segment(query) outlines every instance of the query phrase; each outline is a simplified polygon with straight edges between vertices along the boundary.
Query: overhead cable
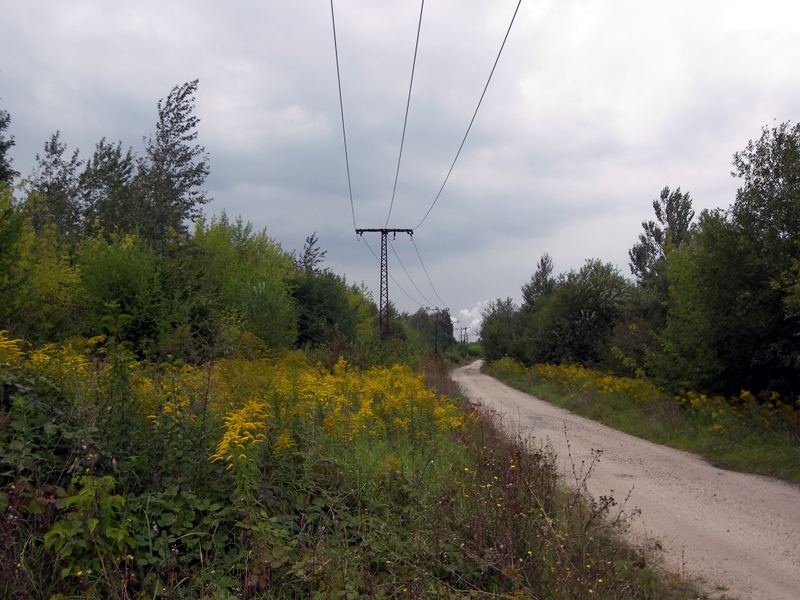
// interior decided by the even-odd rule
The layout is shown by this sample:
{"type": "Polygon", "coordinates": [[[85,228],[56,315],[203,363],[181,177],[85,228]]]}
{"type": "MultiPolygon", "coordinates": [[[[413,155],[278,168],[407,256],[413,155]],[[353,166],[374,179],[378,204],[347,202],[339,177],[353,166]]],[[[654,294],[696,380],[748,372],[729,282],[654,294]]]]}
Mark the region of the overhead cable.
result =
{"type": "MultiPolygon", "coordinates": [[[[409,294],[395,279],[389,272],[388,274],[389,278],[398,289],[410,300],[415,304],[423,308],[425,307],[420,301],[409,294]]],[[[358,236],[360,240],[362,240],[372,254],[376,261],[380,263],[380,259],[377,254],[367,241],[363,236],[358,236]]]]}
{"type": "Polygon", "coordinates": [[[496,68],[514,22],[522,0],[518,0],[517,4],[511,19],[494,63],[468,126],[450,167],[442,184],[432,203],[420,222],[414,228],[416,231],[425,221],[440,197],[462,150],[475,119],[496,68]]]}
{"type": "Polygon", "coordinates": [[[447,305],[442,299],[438,293],[429,275],[413,236],[412,235],[411,240],[424,273],[437,299],[441,304],[442,308],[447,308],[447,305]]]}
{"type": "Polygon", "coordinates": [[[424,6],[424,0],[421,0],[414,52],[409,86],[402,133],[400,147],[389,210],[384,227],[388,227],[388,225],[391,215],[396,192],[398,179],[404,144],[404,140],[406,131],[413,83],[420,36],[422,18],[424,6]]]}
{"type": "Polygon", "coordinates": [[[417,292],[428,305],[432,305],[433,304],[425,295],[420,289],[417,285],[405,266],[402,261],[394,245],[389,240],[389,245],[391,248],[401,267],[414,288],[417,292]]]}
{"type": "Polygon", "coordinates": [[[343,108],[342,90],[339,61],[338,48],[334,10],[334,1],[330,0],[331,18],[332,23],[337,75],[338,93],[340,108],[341,121],[347,176],[350,205],[354,229],[357,228],[355,216],[349,161],[346,133],[345,120],[343,108]]]}

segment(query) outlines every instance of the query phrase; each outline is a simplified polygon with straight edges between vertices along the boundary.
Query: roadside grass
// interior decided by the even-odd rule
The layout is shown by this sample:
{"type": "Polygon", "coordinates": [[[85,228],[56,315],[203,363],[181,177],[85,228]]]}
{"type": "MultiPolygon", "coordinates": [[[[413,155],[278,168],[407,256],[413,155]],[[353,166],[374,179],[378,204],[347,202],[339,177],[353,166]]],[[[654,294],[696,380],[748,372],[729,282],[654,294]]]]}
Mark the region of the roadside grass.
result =
{"type": "Polygon", "coordinates": [[[0,598],[432,598],[624,598],[681,600],[702,597],[693,586],[653,565],[649,555],[622,542],[627,517],[614,499],[587,500],[584,475],[565,488],[558,483],[554,458],[522,440],[505,437],[491,414],[481,413],[458,396],[441,360],[422,361],[426,380],[404,365],[361,370],[340,360],[331,369],[320,366],[299,352],[253,358],[234,357],[204,365],[140,362],[121,344],[100,338],[34,348],[0,335],[0,598]]]}
{"type": "Polygon", "coordinates": [[[573,365],[537,365],[527,368],[512,359],[506,358],[483,365],[484,372],[513,387],[532,394],[551,403],[630,434],[662,444],[701,455],[712,463],[723,468],[773,477],[800,484],[800,409],[783,404],[774,398],[757,398],[744,390],[737,398],[713,397],[692,393],[676,397],[667,394],[645,380],[621,377],[573,365]]]}
{"type": "Polygon", "coordinates": [[[505,433],[496,414],[465,400],[441,362],[432,361],[424,365],[430,387],[451,397],[460,397],[468,418],[459,438],[470,460],[462,473],[455,468],[450,477],[463,480],[460,503],[454,505],[453,518],[468,532],[467,539],[477,544],[469,552],[494,557],[493,570],[504,584],[492,590],[506,597],[561,598],[706,598],[705,594],[684,578],[664,570],[650,550],[630,546],[622,538],[634,513],[626,512],[625,502],[609,497],[591,500],[586,486],[595,463],[577,467],[573,480],[564,482],[558,478],[555,456],[546,448],[539,447],[532,438],[512,437],[505,433]]]}
{"type": "Polygon", "coordinates": [[[481,357],[483,353],[480,343],[475,342],[471,342],[466,344],[460,343],[455,345],[447,352],[442,355],[445,361],[454,365],[463,365],[468,364],[481,357]]]}

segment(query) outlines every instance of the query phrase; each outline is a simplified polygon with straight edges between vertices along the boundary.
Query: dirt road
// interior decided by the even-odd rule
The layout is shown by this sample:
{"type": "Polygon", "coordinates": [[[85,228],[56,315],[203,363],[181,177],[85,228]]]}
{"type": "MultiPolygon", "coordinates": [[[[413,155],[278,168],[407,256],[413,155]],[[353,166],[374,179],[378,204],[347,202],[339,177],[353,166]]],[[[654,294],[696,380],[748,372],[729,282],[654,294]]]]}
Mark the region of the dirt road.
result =
{"type": "Polygon", "coordinates": [[[628,506],[641,508],[641,515],[634,519],[630,534],[634,542],[659,541],[668,567],[703,579],[709,592],[724,586],[727,594],[743,599],[800,600],[800,487],[762,477],[720,470],[694,455],[642,440],[573,414],[509,387],[479,372],[481,360],[454,371],[453,378],[469,398],[495,410],[503,416],[504,425],[514,432],[530,433],[541,442],[549,441],[558,456],[559,466],[565,473],[572,473],[566,446],[565,427],[573,459],[580,465],[581,460],[590,461],[592,448],[602,450],[602,455],[588,483],[589,492],[596,497],[610,494],[621,501],[633,487],[628,506]]]}

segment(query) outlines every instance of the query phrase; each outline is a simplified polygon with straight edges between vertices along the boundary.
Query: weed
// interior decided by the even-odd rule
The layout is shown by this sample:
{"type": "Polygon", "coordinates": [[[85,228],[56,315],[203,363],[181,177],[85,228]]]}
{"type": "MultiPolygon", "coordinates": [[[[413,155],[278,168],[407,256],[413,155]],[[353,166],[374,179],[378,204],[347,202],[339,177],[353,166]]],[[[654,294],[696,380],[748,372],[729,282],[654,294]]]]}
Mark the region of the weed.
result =
{"type": "Polygon", "coordinates": [[[424,376],[401,365],[357,369],[340,358],[327,369],[295,351],[270,358],[231,357],[198,367],[171,360],[156,364],[138,361],[114,337],[27,350],[21,341],[4,341],[5,361],[0,374],[4,401],[0,415],[0,596],[5,597],[407,597],[581,597],[618,598],[683,597],[650,569],[637,567],[640,557],[617,539],[621,522],[613,498],[587,503],[579,487],[567,492],[558,486],[552,455],[520,439],[507,440],[492,418],[463,401],[440,360],[424,360],[424,376]]]}
{"type": "Polygon", "coordinates": [[[488,373],[521,390],[530,392],[553,403],[631,434],[663,444],[700,454],[720,466],[800,482],[800,407],[782,402],[776,394],[763,393],[757,396],[744,390],[734,398],[712,397],[692,392],[675,397],[668,395],[646,380],[617,376],[574,365],[537,365],[527,368],[511,359],[505,358],[485,366],[488,373]]]}

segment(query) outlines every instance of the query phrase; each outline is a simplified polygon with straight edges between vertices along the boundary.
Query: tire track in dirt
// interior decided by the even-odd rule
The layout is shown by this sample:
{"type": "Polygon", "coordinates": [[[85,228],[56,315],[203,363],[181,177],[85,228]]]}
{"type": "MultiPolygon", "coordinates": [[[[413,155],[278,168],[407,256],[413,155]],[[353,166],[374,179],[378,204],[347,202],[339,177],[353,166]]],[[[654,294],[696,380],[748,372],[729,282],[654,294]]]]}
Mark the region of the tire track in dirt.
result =
{"type": "Polygon", "coordinates": [[[496,411],[509,431],[533,435],[536,441],[550,444],[558,456],[559,467],[564,475],[573,473],[566,442],[576,464],[590,463],[593,449],[603,451],[587,485],[593,497],[612,495],[620,501],[630,492],[627,508],[641,508],[641,515],[633,520],[629,534],[633,543],[659,542],[668,568],[702,579],[709,592],[724,586],[728,594],[743,599],[800,600],[800,487],[769,478],[719,469],[697,456],[640,439],[576,415],[512,388],[480,372],[481,360],[454,371],[452,376],[468,398],[496,411]]]}

